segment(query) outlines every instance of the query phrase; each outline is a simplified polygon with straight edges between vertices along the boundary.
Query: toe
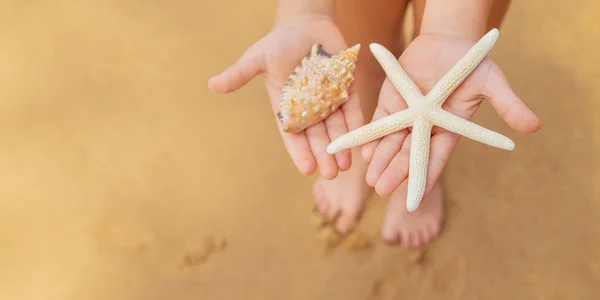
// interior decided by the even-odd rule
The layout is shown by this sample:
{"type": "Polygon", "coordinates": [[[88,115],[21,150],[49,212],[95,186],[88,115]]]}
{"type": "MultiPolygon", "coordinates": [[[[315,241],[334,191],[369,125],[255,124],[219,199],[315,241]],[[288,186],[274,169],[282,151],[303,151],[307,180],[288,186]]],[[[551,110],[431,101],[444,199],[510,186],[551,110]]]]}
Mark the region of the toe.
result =
{"type": "Polygon", "coordinates": [[[324,215],[325,207],[325,202],[321,201],[316,201],[316,210],[319,214],[324,215]]]}
{"type": "Polygon", "coordinates": [[[406,248],[419,248],[427,245],[438,236],[441,231],[443,223],[443,200],[441,190],[439,183],[434,188],[427,201],[427,205],[422,206],[417,212],[408,213],[405,207],[406,203],[407,181],[405,180],[391,196],[382,231],[382,236],[385,241],[391,243],[397,243],[406,248]]]}
{"type": "Polygon", "coordinates": [[[341,209],[340,215],[337,226],[338,232],[345,233],[351,230],[358,222],[363,212],[365,202],[368,200],[367,195],[362,192],[357,193],[359,194],[354,193],[345,197],[340,203],[341,204],[340,211],[341,209]]]}
{"type": "Polygon", "coordinates": [[[324,216],[327,216],[329,212],[329,203],[327,201],[323,201],[325,202],[322,202],[319,208],[319,212],[324,216]]]}
{"type": "Polygon", "coordinates": [[[413,237],[410,231],[403,231],[401,232],[401,236],[402,242],[401,240],[401,245],[407,248],[412,248],[413,246],[413,237]]]}
{"type": "Polygon", "coordinates": [[[319,209],[320,210],[322,210],[326,200],[325,188],[324,188],[322,180],[319,180],[313,184],[313,194],[315,198],[315,203],[319,209]]]}
{"type": "Polygon", "coordinates": [[[319,213],[324,216],[332,220],[336,217],[340,210],[336,203],[332,201],[328,197],[325,184],[326,184],[325,179],[319,179],[313,186],[313,193],[315,198],[315,202],[319,213]]]}
{"type": "Polygon", "coordinates": [[[417,248],[419,244],[420,237],[419,236],[419,232],[417,231],[411,231],[409,235],[410,240],[409,247],[412,249],[417,248]]]}
{"type": "Polygon", "coordinates": [[[360,213],[361,206],[360,204],[350,207],[346,207],[341,209],[339,218],[336,224],[336,229],[341,233],[345,233],[352,229],[356,223],[360,213]]]}
{"type": "Polygon", "coordinates": [[[412,232],[412,245],[411,243],[412,248],[416,248],[420,247],[421,240],[420,236],[419,231],[416,231],[412,232]]]}
{"type": "Polygon", "coordinates": [[[396,227],[392,226],[391,226],[390,222],[386,222],[383,227],[382,230],[381,235],[382,233],[382,239],[386,242],[392,244],[398,243],[399,237],[397,230],[396,232],[396,227]]]}
{"type": "Polygon", "coordinates": [[[429,235],[431,240],[433,238],[438,236],[440,231],[440,227],[441,227],[439,223],[434,221],[430,221],[427,227],[428,236],[429,235]]]}
{"type": "Polygon", "coordinates": [[[417,247],[422,247],[426,245],[430,242],[430,233],[429,233],[427,228],[421,228],[423,229],[419,230],[419,235],[418,233],[419,238],[418,242],[417,247]]]}
{"type": "Polygon", "coordinates": [[[339,214],[340,211],[339,208],[335,203],[327,201],[327,209],[325,213],[324,211],[324,216],[325,216],[330,220],[332,221],[336,219],[339,214]]]}
{"type": "Polygon", "coordinates": [[[341,233],[345,233],[349,231],[354,226],[356,222],[355,218],[352,217],[346,214],[342,213],[336,223],[336,227],[337,231],[341,233]]]}

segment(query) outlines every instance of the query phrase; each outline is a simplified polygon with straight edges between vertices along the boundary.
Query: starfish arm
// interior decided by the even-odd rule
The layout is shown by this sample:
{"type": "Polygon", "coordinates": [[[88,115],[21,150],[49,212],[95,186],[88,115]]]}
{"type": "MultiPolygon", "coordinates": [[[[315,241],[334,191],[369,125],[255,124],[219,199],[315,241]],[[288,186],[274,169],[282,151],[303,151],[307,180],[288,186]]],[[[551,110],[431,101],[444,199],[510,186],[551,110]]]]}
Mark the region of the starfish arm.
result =
{"type": "Polygon", "coordinates": [[[418,87],[409,77],[400,64],[397,58],[388,50],[382,45],[375,43],[370,43],[370,49],[376,59],[384,70],[387,76],[403,98],[410,105],[416,101],[416,100],[424,97],[418,87]]]}
{"type": "Polygon", "coordinates": [[[428,100],[440,106],[456,88],[470,75],[487,55],[492,48],[499,36],[499,31],[496,29],[492,29],[477,42],[450,70],[429,92],[426,97],[428,100]]]}
{"type": "Polygon", "coordinates": [[[345,149],[355,147],[369,142],[384,136],[411,126],[413,113],[410,108],[385,117],[354,130],[337,138],[337,139],[330,143],[326,150],[328,154],[333,154],[345,149]]]}
{"type": "Polygon", "coordinates": [[[474,123],[445,111],[440,108],[430,113],[430,118],[434,125],[441,127],[447,130],[461,135],[476,141],[495,147],[507,150],[512,150],[516,147],[512,140],[505,136],[474,123]]]}
{"type": "Polygon", "coordinates": [[[432,126],[428,120],[422,117],[419,117],[414,121],[411,140],[411,145],[409,163],[408,192],[406,206],[408,211],[411,212],[415,211],[419,206],[423,198],[426,189],[428,162],[429,162],[430,146],[431,132],[432,126]]]}

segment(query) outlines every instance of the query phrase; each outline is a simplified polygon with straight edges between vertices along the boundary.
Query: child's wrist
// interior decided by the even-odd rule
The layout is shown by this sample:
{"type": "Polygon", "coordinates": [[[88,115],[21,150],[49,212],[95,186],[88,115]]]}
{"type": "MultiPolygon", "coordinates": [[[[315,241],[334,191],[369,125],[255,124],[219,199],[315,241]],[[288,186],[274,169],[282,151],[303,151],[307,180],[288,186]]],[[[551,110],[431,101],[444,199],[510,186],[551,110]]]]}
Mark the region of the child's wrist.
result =
{"type": "Polygon", "coordinates": [[[491,0],[428,0],[425,6],[422,24],[420,30],[420,34],[447,34],[460,36],[472,40],[478,40],[485,34],[487,27],[487,23],[491,0]]]}
{"type": "Polygon", "coordinates": [[[295,18],[306,16],[320,16],[333,19],[335,12],[335,0],[279,0],[277,5],[276,14],[276,23],[286,19],[295,18]]]}

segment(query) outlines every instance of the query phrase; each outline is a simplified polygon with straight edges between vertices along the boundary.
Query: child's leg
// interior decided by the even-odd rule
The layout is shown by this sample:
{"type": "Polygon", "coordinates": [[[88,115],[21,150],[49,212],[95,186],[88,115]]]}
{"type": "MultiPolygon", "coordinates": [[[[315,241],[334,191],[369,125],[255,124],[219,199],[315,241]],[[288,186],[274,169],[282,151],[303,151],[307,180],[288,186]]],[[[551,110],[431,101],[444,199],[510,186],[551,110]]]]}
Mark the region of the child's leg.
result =
{"type": "MultiPolygon", "coordinates": [[[[510,5],[511,0],[493,0],[488,20],[487,29],[488,31],[494,28],[499,28],[503,21],[507,11],[510,5]]],[[[426,0],[413,0],[413,8],[414,24],[413,37],[418,36],[421,25],[425,4],[426,0]]]]}
{"type": "MultiPolygon", "coordinates": [[[[368,45],[372,42],[380,43],[392,51],[395,55],[399,56],[403,49],[402,30],[402,24],[408,0],[377,0],[373,1],[355,0],[338,1],[336,21],[348,44],[360,43],[362,46],[357,67],[355,83],[361,100],[361,104],[366,122],[370,122],[377,104],[380,88],[385,78],[385,74],[383,70],[370,52],[368,45]]],[[[372,189],[364,182],[368,164],[361,159],[360,148],[352,149],[352,167],[348,171],[341,173],[333,180],[320,179],[314,184],[313,191],[315,195],[317,206],[322,214],[331,218],[338,218],[337,226],[339,231],[344,231],[352,225],[361,212],[365,203],[372,193],[372,189]]]]}
{"type": "Polygon", "coordinates": [[[369,44],[375,42],[383,45],[399,57],[403,49],[403,42],[402,25],[407,5],[409,0],[376,0],[372,1],[356,0],[338,0],[336,21],[348,44],[360,43],[362,46],[357,69],[356,80],[361,97],[361,103],[365,117],[365,121],[369,122],[377,105],[380,87],[385,77],[385,73],[370,51],[369,44]],[[371,85],[379,82],[379,87],[371,85]]]}
{"type": "MultiPolygon", "coordinates": [[[[385,218],[382,233],[384,240],[393,243],[398,243],[408,247],[420,247],[427,244],[439,235],[442,228],[445,215],[445,208],[443,195],[442,180],[440,179],[435,185],[431,192],[427,195],[417,211],[410,213],[406,212],[407,180],[403,183],[394,191],[390,197],[389,207],[385,218]]],[[[488,29],[499,28],[508,8],[510,0],[493,0],[490,11],[490,15],[488,23],[488,29]]],[[[413,0],[414,24],[414,29],[413,38],[418,36],[426,0],[413,0]]]]}

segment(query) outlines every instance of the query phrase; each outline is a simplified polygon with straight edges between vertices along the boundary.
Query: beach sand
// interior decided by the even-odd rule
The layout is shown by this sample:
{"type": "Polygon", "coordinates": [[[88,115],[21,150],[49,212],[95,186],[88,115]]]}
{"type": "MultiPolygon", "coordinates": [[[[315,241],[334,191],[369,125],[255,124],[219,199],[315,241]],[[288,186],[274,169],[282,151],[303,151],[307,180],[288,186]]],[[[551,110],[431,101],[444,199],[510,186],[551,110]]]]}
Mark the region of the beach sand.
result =
{"type": "Polygon", "coordinates": [[[379,236],[386,199],[374,197],[356,232],[341,241],[312,214],[311,185],[315,178],[297,172],[283,145],[260,77],[234,94],[217,96],[208,90],[206,81],[238,58],[248,46],[268,32],[272,23],[275,1],[124,1],[104,0],[28,1],[6,0],[0,14],[0,299],[60,300],[75,299],[147,300],[162,299],[250,300],[521,299],[600,299],[600,134],[600,29],[600,5],[595,0],[583,0],[570,7],[563,1],[514,1],[491,55],[504,70],[516,91],[544,122],[542,130],[532,135],[518,134],[506,126],[486,102],[473,121],[511,137],[518,146],[510,153],[462,138],[446,169],[445,182],[450,214],[442,236],[426,249],[410,251],[385,245],[379,236]]]}

